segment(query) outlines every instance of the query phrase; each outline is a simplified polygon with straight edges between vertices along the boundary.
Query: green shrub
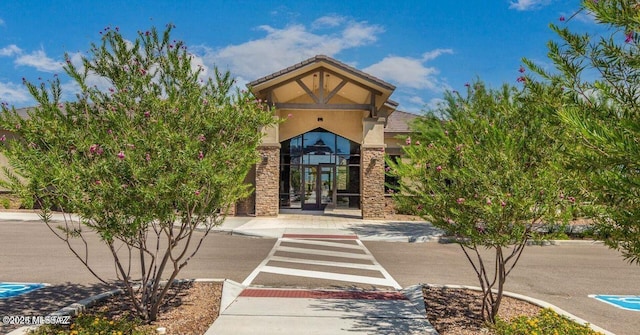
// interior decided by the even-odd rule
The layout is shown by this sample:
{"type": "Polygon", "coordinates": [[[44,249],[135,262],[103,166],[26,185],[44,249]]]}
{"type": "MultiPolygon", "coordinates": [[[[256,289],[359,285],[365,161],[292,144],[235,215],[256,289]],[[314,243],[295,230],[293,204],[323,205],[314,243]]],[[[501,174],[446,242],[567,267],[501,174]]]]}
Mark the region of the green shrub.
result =
{"type": "Polygon", "coordinates": [[[120,335],[149,335],[154,333],[150,330],[144,330],[141,326],[143,322],[139,319],[126,316],[118,319],[110,319],[103,315],[91,314],[82,314],[74,318],[72,325],[44,325],[29,333],[31,335],[82,335],[97,334],[120,335]]]}
{"type": "Polygon", "coordinates": [[[558,314],[550,309],[544,309],[534,317],[518,317],[509,322],[498,320],[494,328],[496,335],[586,335],[603,335],[597,332],[586,326],[577,323],[565,317],[558,314]]]}

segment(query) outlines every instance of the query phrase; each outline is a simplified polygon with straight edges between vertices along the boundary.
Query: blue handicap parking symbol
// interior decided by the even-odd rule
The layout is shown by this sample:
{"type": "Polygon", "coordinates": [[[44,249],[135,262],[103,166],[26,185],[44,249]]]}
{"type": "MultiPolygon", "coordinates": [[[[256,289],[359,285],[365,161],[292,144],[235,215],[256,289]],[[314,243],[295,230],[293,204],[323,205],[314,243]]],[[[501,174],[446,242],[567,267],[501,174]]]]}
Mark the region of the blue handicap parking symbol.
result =
{"type": "Polygon", "coordinates": [[[13,297],[30,292],[43,287],[47,285],[43,284],[37,283],[18,283],[0,282],[0,299],[13,297]]]}
{"type": "Polygon", "coordinates": [[[640,296],[624,295],[592,295],[588,296],[591,297],[619,308],[627,310],[636,311],[640,311],[640,296]]]}

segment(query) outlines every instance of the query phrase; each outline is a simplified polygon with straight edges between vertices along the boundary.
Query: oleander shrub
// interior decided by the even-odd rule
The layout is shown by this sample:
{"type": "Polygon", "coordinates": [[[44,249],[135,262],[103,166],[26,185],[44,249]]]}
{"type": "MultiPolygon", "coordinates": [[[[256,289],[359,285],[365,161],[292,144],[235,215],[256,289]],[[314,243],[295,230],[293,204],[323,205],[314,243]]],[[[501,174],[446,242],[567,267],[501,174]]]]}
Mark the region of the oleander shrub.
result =
{"type": "Polygon", "coordinates": [[[579,324],[565,317],[558,314],[549,308],[541,310],[535,317],[528,317],[524,316],[516,318],[508,322],[498,319],[494,329],[496,335],[561,335],[603,335],[593,330],[587,326],[579,324]]]}

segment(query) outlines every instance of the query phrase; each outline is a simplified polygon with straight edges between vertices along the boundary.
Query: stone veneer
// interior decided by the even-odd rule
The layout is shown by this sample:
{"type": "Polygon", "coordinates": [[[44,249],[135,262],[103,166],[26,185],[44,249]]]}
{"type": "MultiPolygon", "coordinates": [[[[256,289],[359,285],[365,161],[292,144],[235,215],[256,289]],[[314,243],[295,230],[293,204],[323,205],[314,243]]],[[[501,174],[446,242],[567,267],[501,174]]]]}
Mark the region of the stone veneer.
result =
{"type": "Polygon", "coordinates": [[[380,219],[384,218],[385,212],[384,183],[385,179],[384,164],[384,147],[379,146],[373,147],[368,147],[362,146],[361,149],[361,206],[363,219],[380,219]]]}
{"type": "Polygon", "coordinates": [[[261,146],[258,150],[261,159],[256,166],[255,205],[255,212],[256,216],[277,216],[279,212],[279,178],[280,148],[278,144],[271,146],[261,146]]]}

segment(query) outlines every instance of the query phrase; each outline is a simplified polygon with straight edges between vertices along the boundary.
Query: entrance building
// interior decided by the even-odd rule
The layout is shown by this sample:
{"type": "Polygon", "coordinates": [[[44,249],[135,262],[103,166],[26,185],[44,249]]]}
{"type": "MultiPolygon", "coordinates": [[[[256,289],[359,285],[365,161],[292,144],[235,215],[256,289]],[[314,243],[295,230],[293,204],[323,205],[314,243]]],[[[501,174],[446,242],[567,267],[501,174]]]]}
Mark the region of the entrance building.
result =
{"type": "Polygon", "coordinates": [[[395,135],[408,131],[405,120],[410,114],[396,111],[397,103],[389,99],[396,87],[390,84],[327,56],[319,55],[249,83],[249,88],[256,97],[275,107],[274,116],[282,121],[276,125],[263,129],[264,135],[262,143],[258,149],[261,159],[247,178],[256,187],[253,196],[242,201],[232,208],[231,214],[254,214],[258,216],[276,216],[281,209],[322,210],[329,208],[360,208],[364,219],[383,218],[385,205],[385,153],[399,153],[400,144],[395,135]]]}

